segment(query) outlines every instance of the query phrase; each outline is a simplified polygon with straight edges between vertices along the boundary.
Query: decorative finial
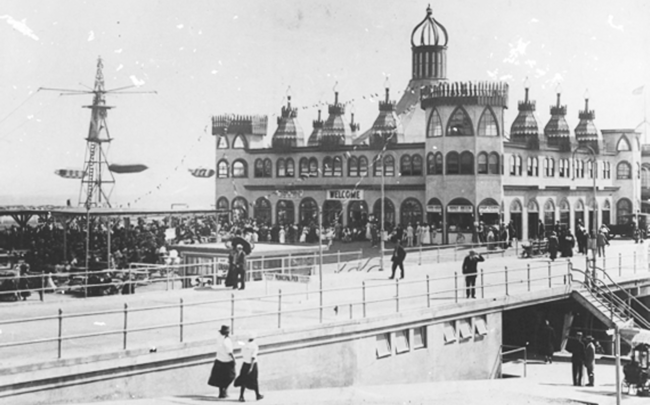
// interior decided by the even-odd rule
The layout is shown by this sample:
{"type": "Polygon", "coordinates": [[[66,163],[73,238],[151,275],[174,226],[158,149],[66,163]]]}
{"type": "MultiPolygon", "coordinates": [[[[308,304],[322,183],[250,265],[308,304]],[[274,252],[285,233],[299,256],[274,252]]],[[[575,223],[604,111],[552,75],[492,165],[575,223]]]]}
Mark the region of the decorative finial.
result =
{"type": "Polygon", "coordinates": [[[386,99],[385,100],[387,104],[389,101],[390,84],[389,75],[386,75],[386,78],[384,83],[385,89],[385,95],[386,99]]]}
{"type": "Polygon", "coordinates": [[[288,107],[290,110],[291,106],[291,99],[292,95],[291,86],[288,86],[287,91],[286,89],[286,94],[288,107]]]}
{"type": "Polygon", "coordinates": [[[430,4],[431,3],[429,3],[426,10],[428,16],[431,16],[432,12],[432,10],[430,4]]]}
{"type": "Polygon", "coordinates": [[[585,101],[585,112],[588,112],[589,110],[588,104],[589,104],[590,93],[588,87],[585,91],[584,95],[585,101]]]}
{"type": "Polygon", "coordinates": [[[529,100],[529,90],[530,84],[528,76],[527,75],[524,81],[525,93],[525,102],[528,102],[529,100]]]}
{"type": "Polygon", "coordinates": [[[335,101],[334,103],[335,105],[338,104],[338,90],[337,92],[338,81],[336,81],[334,87],[333,85],[333,90],[335,94],[335,101]]]}

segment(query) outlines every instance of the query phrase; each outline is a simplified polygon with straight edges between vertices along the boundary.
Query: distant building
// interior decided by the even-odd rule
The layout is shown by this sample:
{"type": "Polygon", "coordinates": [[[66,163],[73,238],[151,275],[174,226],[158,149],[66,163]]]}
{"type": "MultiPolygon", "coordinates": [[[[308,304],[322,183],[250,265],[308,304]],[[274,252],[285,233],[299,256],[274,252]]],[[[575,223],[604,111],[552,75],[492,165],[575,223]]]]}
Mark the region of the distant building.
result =
{"type": "Polygon", "coordinates": [[[641,164],[640,134],[629,129],[599,131],[595,125],[595,114],[585,99],[585,108],[578,113],[579,123],[572,132],[566,121],[567,108],[558,95],[548,123],[542,128],[535,115],[536,106],[527,89],[507,137],[503,110],[508,107],[508,84],[503,82],[450,82],[447,78],[447,32],[427,8],[425,19],[416,26],[411,35],[412,77],[399,102],[390,101],[389,89],[385,89],[385,99],[379,103],[379,113],[371,128],[361,134],[353,114],[349,122],[345,117],[346,106],[339,102],[337,92],[323,122],[320,110],[309,135],[304,133],[298,120],[298,110],[291,106],[291,99],[281,111],[270,147],[262,147],[266,121],[265,117],[239,117],[224,115],[213,117],[213,133],[217,140],[216,208],[232,210],[229,218],[254,217],[263,222],[306,225],[317,222],[318,207],[322,206],[326,226],[338,222],[345,226],[363,227],[370,218],[381,218],[382,170],[385,191],[384,218],[389,225],[427,223],[437,229],[433,243],[454,243],[460,233],[468,239],[480,221],[489,226],[513,221],[519,239],[537,236],[539,219],[550,229],[558,222],[565,228],[574,229],[579,219],[591,229],[594,218],[599,223],[614,223],[624,220],[621,216],[639,211],[641,164]],[[593,184],[596,178],[595,202],[593,184]]]}

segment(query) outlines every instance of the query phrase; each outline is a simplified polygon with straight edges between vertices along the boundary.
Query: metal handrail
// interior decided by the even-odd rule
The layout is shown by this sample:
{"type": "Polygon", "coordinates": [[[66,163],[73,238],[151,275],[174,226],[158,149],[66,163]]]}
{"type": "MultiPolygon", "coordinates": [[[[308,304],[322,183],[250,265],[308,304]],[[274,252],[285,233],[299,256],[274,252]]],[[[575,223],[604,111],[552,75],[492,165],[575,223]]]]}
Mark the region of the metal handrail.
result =
{"type": "MultiPolygon", "coordinates": [[[[627,298],[635,302],[650,315],[650,309],[641,301],[631,294],[625,289],[613,280],[611,276],[603,269],[596,267],[595,266],[595,270],[599,270],[603,274],[606,276],[610,283],[614,285],[618,290],[623,292],[627,298]]],[[[643,317],[640,318],[645,320],[643,317]]]]}
{"type": "Polygon", "coordinates": [[[515,353],[523,351],[524,355],[523,370],[524,368],[524,376],[522,377],[526,378],[527,376],[527,346],[523,346],[519,347],[520,346],[504,345],[503,344],[500,346],[501,356],[501,361],[503,364],[503,356],[506,355],[515,353]],[[511,348],[513,349],[508,351],[504,352],[503,353],[503,348],[511,348]]]}

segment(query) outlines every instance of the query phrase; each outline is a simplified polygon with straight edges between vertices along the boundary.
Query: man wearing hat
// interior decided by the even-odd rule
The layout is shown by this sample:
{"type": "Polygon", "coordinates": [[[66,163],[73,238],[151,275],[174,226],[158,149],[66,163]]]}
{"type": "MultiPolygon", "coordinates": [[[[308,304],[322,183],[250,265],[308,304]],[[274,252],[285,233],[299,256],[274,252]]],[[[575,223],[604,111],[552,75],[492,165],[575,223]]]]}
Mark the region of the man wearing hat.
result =
{"type": "Polygon", "coordinates": [[[232,383],[235,378],[235,360],[231,338],[229,338],[230,328],[226,325],[222,325],[217,338],[217,343],[216,358],[209,378],[208,385],[220,388],[219,389],[219,398],[227,398],[227,388],[232,383]]]}
{"type": "Polygon", "coordinates": [[[263,395],[259,394],[258,375],[258,370],[257,359],[259,351],[259,347],[255,341],[256,337],[257,337],[255,333],[251,333],[247,343],[242,349],[243,364],[242,364],[239,375],[235,381],[234,385],[241,387],[239,401],[244,403],[245,399],[244,397],[245,389],[247,388],[255,391],[257,401],[263,399],[263,395]]]}
{"type": "Polygon", "coordinates": [[[229,256],[229,274],[226,286],[232,286],[233,289],[245,290],[246,268],[247,265],[246,260],[246,253],[242,244],[238,243],[233,246],[233,250],[229,256]],[[242,287],[239,287],[240,283],[242,287]]]}
{"type": "Polygon", "coordinates": [[[583,368],[585,360],[585,347],[582,332],[578,331],[575,337],[570,337],[567,344],[567,349],[571,354],[573,385],[576,386],[581,386],[583,377],[583,368]]]}
{"type": "Polygon", "coordinates": [[[475,288],[477,273],[477,262],[483,262],[484,258],[479,254],[473,250],[470,250],[468,256],[466,256],[463,262],[462,268],[462,272],[465,276],[466,282],[466,294],[467,298],[475,298],[475,288]]]}

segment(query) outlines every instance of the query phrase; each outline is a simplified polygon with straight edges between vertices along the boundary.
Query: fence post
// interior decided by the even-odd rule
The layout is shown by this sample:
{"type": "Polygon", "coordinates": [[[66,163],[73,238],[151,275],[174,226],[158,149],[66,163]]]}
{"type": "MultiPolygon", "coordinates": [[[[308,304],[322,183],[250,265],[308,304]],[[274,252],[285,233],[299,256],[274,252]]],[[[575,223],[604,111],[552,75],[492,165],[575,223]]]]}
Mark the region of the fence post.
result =
{"type": "Polygon", "coordinates": [[[234,293],[231,293],[231,320],[230,318],[231,324],[231,334],[234,334],[234,325],[235,305],[235,300],[234,293]]]}
{"type": "Polygon", "coordinates": [[[282,291],[280,288],[278,291],[278,329],[282,328],[281,327],[281,315],[282,305],[281,307],[282,299],[282,291]]]}
{"type": "Polygon", "coordinates": [[[622,272],[622,258],[621,253],[619,253],[618,258],[618,263],[619,277],[621,276],[622,272]]]}
{"type": "Polygon", "coordinates": [[[180,341],[182,344],[183,340],[184,318],[184,303],[183,298],[180,298],[179,311],[180,309],[180,341]]]}
{"type": "MultiPolygon", "coordinates": [[[[45,273],[41,272],[41,288],[39,292],[40,294],[40,301],[43,302],[44,302],[45,290],[45,286],[46,286],[44,274],[45,273]]],[[[53,291],[56,292],[56,289],[53,291]]]]}
{"type": "MultiPolygon", "coordinates": [[[[437,263],[440,263],[440,247],[438,244],[437,249],[437,263]]],[[[650,269],[650,265],[649,263],[649,267],[650,269]]]]}
{"type": "Polygon", "coordinates": [[[399,312],[399,279],[397,278],[395,279],[396,283],[395,282],[396,289],[396,312],[399,312]]]}
{"type": "Polygon", "coordinates": [[[426,275],[426,280],[427,298],[427,306],[429,309],[430,305],[430,280],[429,275],[426,275]]]}
{"type": "Polygon", "coordinates": [[[530,293],[531,285],[531,279],[530,268],[530,264],[527,264],[527,284],[528,290],[530,293]]]}
{"type": "Polygon", "coordinates": [[[454,261],[458,260],[457,259],[457,246],[454,246],[453,251],[454,249],[454,261]]]}
{"type": "Polygon", "coordinates": [[[353,306],[352,302],[349,306],[350,315],[350,319],[353,319],[353,306]]]}
{"type": "Polygon", "coordinates": [[[518,239],[515,239],[515,257],[516,257],[520,256],[518,254],[518,239]]]}
{"type": "Polygon", "coordinates": [[[505,277],[505,295],[507,296],[509,295],[508,286],[508,268],[509,267],[505,266],[505,273],[504,271],[505,277]]]}
{"type": "Polygon", "coordinates": [[[484,289],[484,273],[482,268],[480,269],[481,287],[481,298],[485,298],[484,289]]]}
{"type": "Polygon", "coordinates": [[[365,281],[363,281],[362,284],[362,294],[363,312],[363,316],[365,319],[366,315],[366,290],[365,281]]]}
{"type": "Polygon", "coordinates": [[[123,312],[124,316],[123,323],[123,350],[127,350],[127,345],[128,315],[128,304],[124,302],[124,308],[123,312]]]}
{"type": "Polygon", "coordinates": [[[337,274],[340,270],[340,250],[338,250],[337,253],[337,274]]]}
{"type": "Polygon", "coordinates": [[[553,287],[552,286],[552,275],[551,264],[552,263],[548,262],[548,278],[549,288],[553,287]]]}
{"type": "Polygon", "coordinates": [[[60,359],[62,355],[62,321],[63,323],[62,310],[58,309],[58,358],[60,359]]]}
{"type": "Polygon", "coordinates": [[[455,286],[454,290],[455,298],[455,302],[458,303],[458,274],[456,270],[454,273],[454,280],[455,286]]]}

